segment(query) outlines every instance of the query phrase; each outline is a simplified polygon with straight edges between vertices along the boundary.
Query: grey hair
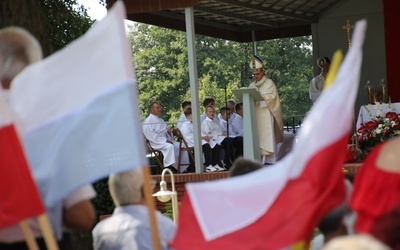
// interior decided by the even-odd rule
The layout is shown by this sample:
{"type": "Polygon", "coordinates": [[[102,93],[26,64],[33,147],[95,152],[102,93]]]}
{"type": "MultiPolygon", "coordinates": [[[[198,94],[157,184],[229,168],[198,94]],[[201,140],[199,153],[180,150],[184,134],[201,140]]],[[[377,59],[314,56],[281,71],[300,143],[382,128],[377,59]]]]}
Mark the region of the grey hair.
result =
{"type": "Polygon", "coordinates": [[[227,106],[230,108],[235,108],[236,102],[234,99],[228,99],[227,102],[227,106]]]}
{"type": "Polygon", "coordinates": [[[116,206],[119,206],[138,203],[142,201],[142,188],[143,182],[141,168],[133,170],[109,175],[109,181],[108,179],[109,190],[112,198],[116,206]]]}
{"type": "Polygon", "coordinates": [[[41,47],[37,39],[31,34],[23,28],[15,27],[8,27],[0,30],[0,82],[6,81],[6,80],[10,81],[27,66],[42,59],[42,52],[41,47]]]}
{"type": "Polygon", "coordinates": [[[340,236],[336,237],[328,242],[322,249],[323,250],[390,250],[390,248],[378,240],[371,236],[367,235],[363,235],[359,234],[361,235],[356,235],[340,236]]]}

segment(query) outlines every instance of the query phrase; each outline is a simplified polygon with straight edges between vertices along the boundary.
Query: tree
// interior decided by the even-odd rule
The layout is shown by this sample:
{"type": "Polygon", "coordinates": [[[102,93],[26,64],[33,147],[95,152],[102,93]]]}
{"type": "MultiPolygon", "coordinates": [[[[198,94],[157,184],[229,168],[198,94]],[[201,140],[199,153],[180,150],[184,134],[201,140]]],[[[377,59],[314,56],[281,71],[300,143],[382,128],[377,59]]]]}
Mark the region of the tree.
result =
{"type": "Polygon", "coordinates": [[[257,42],[257,49],[259,56],[263,59],[266,66],[266,75],[275,82],[280,96],[283,113],[286,115],[290,115],[305,114],[310,108],[312,103],[309,98],[308,90],[309,82],[313,78],[312,66],[312,53],[311,48],[312,44],[311,37],[299,37],[295,38],[291,38],[279,39],[257,42]]]}
{"type": "Polygon", "coordinates": [[[2,0],[0,3],[0,28],[12,25],[23,27],[32,33],[40,41],[43,51],[45,57],[62,48],[85,33],[91,26],[93,22],[87,14],[86,9],[82,6],[77,4],[76,0],[31,0],[27,1],[23,0],[2,0]]]}
{"type": "MultiPolygon", "coordinates": [[[[163,119],[172,121],[177,120],[181,112],[179,108],[182,100],[190,100],[186,39],[184,32],[144,24],[134,23],[130,33],[130,38],[132,45],[132,57],[134,62],[139,85],[139,103],[144,117],[148,115],[147,105],[152,101],[157,100],[161,102],[164,108],[163,119]]],[[[312,76],[311,37],[299,37],[258,42],[257,47],[258,54],[263,58],[267,67],[267,76],[274,80],[277,86],[280,96],[284,113],[288,115],[303,114],[307,112],[311,105],[308,95],[308,84],[312,76]]],[[[252,80],[248,65],[251,54],[251,44],[228,41],[197,35],[195,36],[198,73],[199,95],[200,102],[207,96],[213,96],[216,100],[217,109],[225,105],[225,99],[235,98],[231,90],[240,87],[248,86],[252,80]]]]}

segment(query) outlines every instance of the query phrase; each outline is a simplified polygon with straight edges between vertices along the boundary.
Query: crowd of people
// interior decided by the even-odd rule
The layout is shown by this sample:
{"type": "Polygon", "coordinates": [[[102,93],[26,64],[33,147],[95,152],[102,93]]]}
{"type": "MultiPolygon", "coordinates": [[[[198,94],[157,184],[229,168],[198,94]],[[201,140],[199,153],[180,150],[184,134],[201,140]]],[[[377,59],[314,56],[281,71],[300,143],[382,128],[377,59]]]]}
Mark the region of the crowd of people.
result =
{"type": "MultiPolygon", "coordinates": [[[[203,102],[205,110],[201,118],[201,133],[202,147],[204,158],[204,167],[206,172],[224,171],[229,170],[232,163],[236,158],[243,155],[243,117],[242,103],[237,104],[233,99],[229,100],[230,105],[239,113],[231,113],[231,109],[226,106],[221,108],[217,116],[215,105],[215,99],[212,97],[206,97],[203,102]]],[[[162,110],[160,103],[156,101],[151,103],[149,108],[150,114],[143,122],[143,132],[145,137],[153,148],[162,152],[163,156],[164,166],[176,172],[179,152],[179,144],[174,138],[174,130],[160,117],[162,110]]],[[[176,129],[179,129],[188,147],[195,147],[194,138],[192,112],[190,100],[182,103],[182,114],[178,121],[176,129]]],[[[186,168],[180,168],[183,173],[190,163],[187,155],[182,153],[181,166],[186,164],[186,168]]]]}
{"type": "MultiPolygon", "coordinates": [[[[216,101],[214,97],[206,97],[203,101],[203,105],[204,111],[200,117],[202,150],[204,154],[204,170],[207,172],[224,171],[229,169],[235,159],[243,155],[243,103],[238,103],[233,99],[227,100],[225,106],[218,109],[215,107],[216,101]]],[[[277,144],[284,142],[283,116],[279,97],[277,89],[273,81],[266,76],[265,67],[264,63],[258,56],[254,56],[250,61],[249,65],[255,81],[250,84],[248,88],[253,88],[258,91],[263,100],[256,102],[255,106],[256,120],[260,144],[260,151],[266,164],[274,164],[277,160],[277,144]]],[[[156,101],[150,104],[150,115],[143,121],[143,132],[145,137],[150,143],[151,147],[162,152],[164,156],[164,166],[177,172],[177,167],[179,146],[174,140],[173,130],[160,117],[162,111],[160,103],[156,101]]],[[[181,130],[183,136],[190,147],[194,147],[194,140],[192,120],[192,112],[185,113],[191,106],[191,101],[184,101],[181,106],[182,113],[177,123],[177,129],[181,130]]],[[[181,159],[181,164],[189,164],[188,159],[181,159]]],[[[185,168],[181,168],[181,172],[185,172],[185,168]]],[[[293,143],[292,136],[289,143],[293,143]]],[[[184,153],[183,157],[188,157],[184,153]]]]}

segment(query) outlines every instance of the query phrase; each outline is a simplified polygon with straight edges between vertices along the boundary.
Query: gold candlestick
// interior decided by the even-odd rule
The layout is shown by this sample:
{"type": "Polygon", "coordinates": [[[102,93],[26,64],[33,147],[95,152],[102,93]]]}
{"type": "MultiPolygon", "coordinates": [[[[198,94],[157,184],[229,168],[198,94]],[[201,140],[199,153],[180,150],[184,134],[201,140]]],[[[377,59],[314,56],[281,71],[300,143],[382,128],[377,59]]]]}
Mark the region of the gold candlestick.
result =
{"type": "Polygon", "coordinates": [[[365,87],[367,94],[368,103],[367,104],[373,103],[372,102],[372,88],[369,80],[368,80],[366,85],[365,87]]]}
{"type": "Polygon", "coordinates": [[[382,79],[380,83],[380,86],[382,94],[382,101],[383,103],[387,103],[387,86],[384,81],[384,79],[382,79]]]}

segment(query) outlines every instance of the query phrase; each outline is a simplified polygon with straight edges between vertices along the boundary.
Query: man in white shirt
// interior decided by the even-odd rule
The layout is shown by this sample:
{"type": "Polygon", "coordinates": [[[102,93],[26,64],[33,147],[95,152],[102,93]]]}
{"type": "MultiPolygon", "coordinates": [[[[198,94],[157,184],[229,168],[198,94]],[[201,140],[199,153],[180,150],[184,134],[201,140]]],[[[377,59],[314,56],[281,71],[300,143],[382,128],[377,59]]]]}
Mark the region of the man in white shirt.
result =
{"type": "MultiPolygon", "coordinates": [[[[230,114],[229,121],[232,121],[235,117],[236,115],[235,111],[236,101],[233,99],[228,99],[226,102],[226,107],[228,107],[230,111],[230,114]]],[[[218,117],[220,121],[221,119],[221,111],[219,115],[218,113],[218,117]]]]}
{"type": "Polygon", "coordinates": [[[155,101],[150,104],[150,115],[146,118],[142,124],[143,133],[147,140],[149,140],[151,146],[156,150],[160,150],[163,155],[163,161],[164,167],[174,167],[170,169],[176,172],[177,166],[177,159],[179,152],[179,143],[174,141],[172,135],[172,129],[168,127],[164,120],[159,117],[163,111],[159,102],[155,101]]]}
{"type": "MultiPolygon", "coordinates": [[[[232,121],[230,118],[230,111],[228,107],[224,107],[220,109],[221,118],[220,121],[221,128],[223,132],[229,131],[228,135],[232,140],[232,150],[226,152],[232,152],[232,155],[227,155],[224,159],[224,163],[232,163],[237,158],[243,155],[243,122],[242,117],[237,113],[232,121]]],[[[243,116],[242,104],[238,106],[242,107],[240,111],[243,116]]],[[[229,168],[231,164],[227,164],[227,168],[229,168]]]]}
{"type": "Polygon", "coordinates": [[[178,118],[177,127],[179,129],[181,129],[182,124],[186,121],[187,121],[186,117],[184,113],[184,112],[187,108],[191,107],[191,102],[189,101],[184,101],[184,103],[183,101],[181,105],[182,111],[182,113],[179,119],[178,118]]]}
{"type": "MultiPolygon", "coordinates": [[[[111,196],[116,206],[112,216],[99,222],[92,231],[93,239],[93,245],[95,250],[112,250],[131,249],[150,250],[154,249],[152,239],[152,235],[148,208],[142,191],[143,181],[141,169],[136,169],[126,172],[110,175],[108,183],[111,196]]],[[[176,226],[171,219],[166,217],[157,210],[156,215],[157,225],[162,249],[169,249],[168,244],[175,235],[176,226]]]]}

